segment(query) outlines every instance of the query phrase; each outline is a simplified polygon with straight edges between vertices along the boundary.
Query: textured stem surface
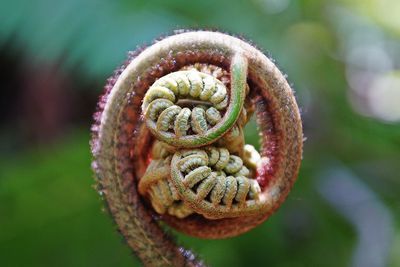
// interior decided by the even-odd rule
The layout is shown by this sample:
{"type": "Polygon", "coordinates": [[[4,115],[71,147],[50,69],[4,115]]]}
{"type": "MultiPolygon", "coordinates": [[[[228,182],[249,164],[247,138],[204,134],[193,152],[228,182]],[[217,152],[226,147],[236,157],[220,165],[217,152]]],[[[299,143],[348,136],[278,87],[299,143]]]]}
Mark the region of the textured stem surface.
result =
{"type": "Polygon", "coordinates": [[[258,123],[261,133],[262,148],[261,152],[262,162],[257,170],[257,180],[262,186],[261,197],[265,203],[259,214],[249,216],[216,220],[208,220],[201,216],[179,219],[169,216],[161,217],[167,224],[185,233],[204,238],[221,238],[237,235],[247,231],[267,219],[280,205],[285,199],[297,176],[302,152],[302,130],[299,112],[291,89],[283,75],[272,62],[262,53],[249,44],[237,38],[216,32],[199,31],[181,33],[161,40],[136,55],[110,80],[104,97],[100,99],[98,112],[95,117],[96,122],[93,127],[92,150],[94,156],[93,167],[97,178],[99,190],[106,200],[110,211],[120,231],[129,245],[146,266],[199,266],[203,264],[195,260],[193,254],[180,247],[166,234],[155,219],[154,213],[138,194],[137,189],[138,180],[142,177],[148,164],[149,150],[153,141],[141,118],[141,103],[146,91],[158,78],[189,65],[197,63],[208,63],[228,70],[231,65],[232,99],[236,99],[226,112],[233,115],[220,123],[224,126],[201,141],[203,145],[215,137],[223,134],[234,124],[242,108],[244,96],[243,88],[247,80],[251,88],[250,96],[255,104],[258,123]]]}

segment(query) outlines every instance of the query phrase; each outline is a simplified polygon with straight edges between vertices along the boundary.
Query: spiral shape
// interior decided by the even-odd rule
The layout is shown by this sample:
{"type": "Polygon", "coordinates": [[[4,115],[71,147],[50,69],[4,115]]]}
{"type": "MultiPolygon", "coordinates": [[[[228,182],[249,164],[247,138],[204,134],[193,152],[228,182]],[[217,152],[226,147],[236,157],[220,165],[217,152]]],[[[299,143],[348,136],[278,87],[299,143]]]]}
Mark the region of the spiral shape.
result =
{"type": "Polygon", "coordinates": [[[301,160],[303,136],[300,115],[292,90],[283,75],[271,60],[253,46],[242,40],[222,33],[206,31],[179,32],[159,41],[145,49],[132,53],[126,63],[108,80],[104,96],[100,98],[92,129],[93,135],[91,145],[94,158],[92,166],[97,178],[97,188],[106,201],[108,208],[127,243],[146,266],[203,266],[191,252],[184,249],[166,234],[160,224],[160,220],[177,230],[193,236],[212,239],[236,236],[250,230],[264,221],[277,209],[287,196],[297,176],[301,160]],[[188,75],[179,74],[177,78],[162,79],[171,73],[194,70],[213,76],[214,85],[220,82],[225,86],[227,96],[220,102],[222,96],[215,91],[209,93],[203,81],[191,84],[188,75]],[[262,140],[260,154],[244,144],[243,131],[245,125],[254,111],[262,140]],[[157,88],[146,97],[149,89],[158,82],[157,88]],[[202,91],[204,100],[200,99],[202,91]]]}
{"type": "MultiPolygon", "coordinates": [[[[164,158],[153,160],[148,167],[144,175],[139,182],[139,193],[148,197],[153,207],[157,213],[162,214],[166,213],[181,218],[185,218],[195,212],[209,219],[215,219],[219,217],[214,215],[215,213],[222,214],[219,216],[228,217],[230,212],[241,209],[245,206],[249,209],[257,202],[259,194],[261,190],[259,185],[256,180],[249,178],[250,172],[243,162],[250,159],[243,160],[238,156],[230,154],[226,148],[209,146],[204,148],[187,150],[175,152],[173,156],[170,154],[165,156],[166,151],[159,148],[163,145],[158,142],[154,145],[156,153],[164,154],[164,158]],[[187,192],[182,191],[182,185],[196,195],[196,204],[193,209],[186,198],[187,192]],[[170,178],[170,164],[172,175],[174,175],[174,170],[180,173],[178,178],[182,183],[175,186],[174,177],[170,178]],[[214,206],[211,213],[206,207],[210,202],[214,206]]],[[[253,153],[259,154],[253,148],[253,153]]],[[[232,214],[233,218],[238,215],[232,214]]],[[[247,213],[243,212],[242,216],[247,213]]]]}
{"type": "Polygon", "coordinates": [[[214,219],[230,217],[244,216],[252,213],[258,202],[258,196],[261,190],[257,181],[248,177],[250,173],[247,167],[243,164],[243,160],[239,157],[235,155],[231,155],[226,148],[208,147],[202,149],[179,151],[174,154],[171,161],[171,180],[182,200],[186,203],[196,212],[209,219],[214,219]]]}
{"type": "Polygon", "coordinates": [[[244,98],[246,87],[242,85],[234,87],[231,91],[231,97],[229,97],[227,88],[223,83],[212,75],[198,71],[194,68],[189,70],[183,70],[171,73],[162,77],[152,84],[143,98],[142,111],[145,117],[146,123],[151,132],[160,140],[175,146],[196,147],[194,146],[204,145],[205,141],[209,144],[219,138],[216,132],[224,133],[230,129],[238,118],[244,103],[244,98]],[[234,99],[236,112],[226,112],[230,98],[234,99]],[[227,114],[225,120],[222,120],[222,113],[227,114]]]}

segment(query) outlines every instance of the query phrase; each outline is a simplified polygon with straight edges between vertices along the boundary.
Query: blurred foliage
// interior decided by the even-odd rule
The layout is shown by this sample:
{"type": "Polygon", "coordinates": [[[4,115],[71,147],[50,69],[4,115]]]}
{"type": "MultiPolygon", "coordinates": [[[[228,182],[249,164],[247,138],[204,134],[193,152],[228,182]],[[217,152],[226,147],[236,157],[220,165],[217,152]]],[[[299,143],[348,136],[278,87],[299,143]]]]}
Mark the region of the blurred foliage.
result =
{"type": "Polygon", "coordinates": [[[121,238],[115,234],[114,227],[109,219],[100,212],[101,201],[94,190],[90,190],[93,184],[90,162],[91,157],[88,148],[88,133],[78,132],[65,137],[62,143],[43,148],[29,150],[19,157],[5,160],[0,164],[1,173],[0,188],[0,200],[2,204],[0,208],[1,219],[0,246],[2,266],[125,266],[132,262],[129,249],[121,242],[121,238]]]}
{"type": "MultiPolygon", "coordinates": [[[[67,95],[75,95],[66,109],[75,109],[77,105],[89,105],[90,112],[94,111],[94,103],[103,83],[117,65],[124,61],[126,52],[179,28],[211,28],[243,35],[265,50],[271,53],[294,86],[304,119],[305,141],[304,159],[298,181],[283,207],[264,224],[247,234],[232,239],[212,241],[194,239],[178,234],[178,240],[195,251],[213,266],[358,266],[353,252],[360,241],[360,229],[320,192],[321,183],[327,170],[344,168],[352,173],[352,178],[370,190],[379,204],[392,217],[393,237],[375,245],[389,246],[388,255],[376,255],[365,253],[365,257],[383,257],[381,264],[372,266],[400,266],[400,121],[386,121],[368,109],[377,99],[370,100],[358,77],[373,77],[372,72],[384,75],[400,70],[400,31],[397,0],[373,1],[260,0],[244,1],[143,1],[109,1],[79,0],[57,1],[42,0],[32,1],[2,1],[0,12],[0,48],[6,56],[40,71],[46,66],[53,66],[72,80],[72,85],[65,88],[67,95]],[[356,56],[361,47],[371,52],[356,56]]],[[[139,262],[135,259],[116,231],[111,219],[101,212],[102,202],[92,186],[93,182],[90,166],[89,137],[90,120],[86,117],[82,120],[73,120],[66,126],[62,125],[62,133],[47,142],[33,143],[23,138],[24,127],[13,129],[13,117],[0,127],[0,147],[8,147],[0,157],[0,256],[3,266],[138,266],[139,262]],[[14,152],[7,143],[21,143],[14,152]]],[[[248,128],[246,139],[250,144],[259,144],[254,121],[248,128]]],[[[11,67],[3,60],[2,71],[11,67]]]]}

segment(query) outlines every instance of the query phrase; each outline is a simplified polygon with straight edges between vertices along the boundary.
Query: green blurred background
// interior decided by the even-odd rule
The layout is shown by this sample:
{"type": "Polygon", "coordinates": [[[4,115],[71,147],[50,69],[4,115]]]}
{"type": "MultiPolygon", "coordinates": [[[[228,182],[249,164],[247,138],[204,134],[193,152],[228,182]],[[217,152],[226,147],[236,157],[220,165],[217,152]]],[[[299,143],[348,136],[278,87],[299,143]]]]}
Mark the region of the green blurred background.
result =
{"type": "MultiPolygon", "coordinates": [[[[400,0],[354,0],[320,1],[316,0],[188,1],[100,1],[0,0],[0,79],[1,83],[0,116],[0,266],[140,266],[117,232],[112,220],[102,210],[102,202],[94,187],[89,147],[91,116],[106,79],[125,58],[128,51],[181,28],[212,28],[244,36],[272,55],[294,86],[304,122],[305,137],[304,158],[299,178],[287,200],[277,213],[261,226],[239,237],[215,241],[199,240],[179,235],[178,241],[195,250],[211,266],[400,266],[400,0]]],[[[254,122],[249,126],[247,138],[249,143],[258,144],[254,122]]]]}

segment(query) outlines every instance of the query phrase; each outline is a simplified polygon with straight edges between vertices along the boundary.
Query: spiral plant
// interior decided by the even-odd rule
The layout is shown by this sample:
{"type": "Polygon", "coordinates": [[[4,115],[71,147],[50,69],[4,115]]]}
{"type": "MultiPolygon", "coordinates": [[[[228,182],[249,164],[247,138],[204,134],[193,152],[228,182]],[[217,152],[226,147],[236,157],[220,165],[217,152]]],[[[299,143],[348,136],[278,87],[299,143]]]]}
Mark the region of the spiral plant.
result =
{"type": "Polygon", "coordinates": [[[100,98],[92,131],[93,168],[97,179],[98,190],[105,198],[108,208],[126,241],[145,266],[203,266],[194,254],[178,245],[163,229],[162,222],[175,229],[189,235],[201,238],[214,239],[236,236],[250,230],[267,219],[283,202],[297,177],[302,153],[302,127],[298,108],[292,91],[284,76],[269,58],[250,44],[240,39],[219,32],[199,31],[182,31],[163,39],[146,48],[130,54],[128,59],[109,81],[105,88],[105,94],[100,98]],[[261,148],[260,153],[252,146],[244,143],[244,128],[254,113],[260,133],[261,148]]]}

